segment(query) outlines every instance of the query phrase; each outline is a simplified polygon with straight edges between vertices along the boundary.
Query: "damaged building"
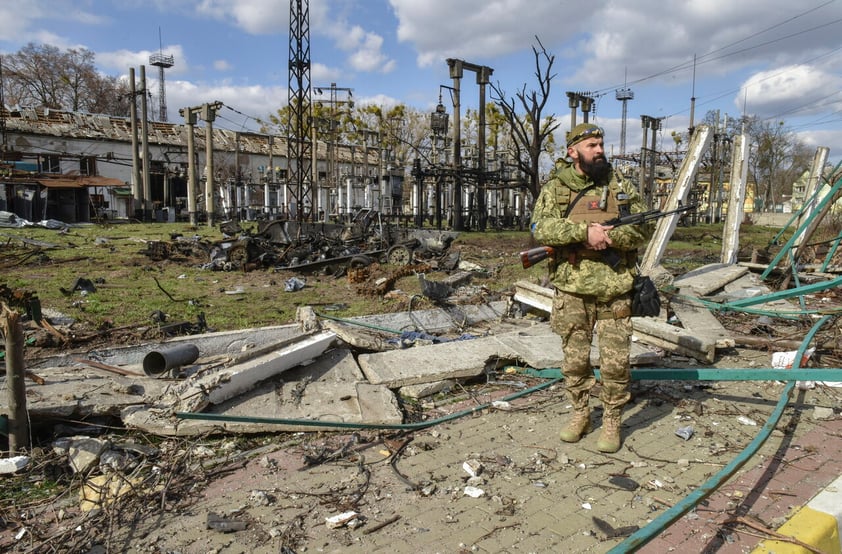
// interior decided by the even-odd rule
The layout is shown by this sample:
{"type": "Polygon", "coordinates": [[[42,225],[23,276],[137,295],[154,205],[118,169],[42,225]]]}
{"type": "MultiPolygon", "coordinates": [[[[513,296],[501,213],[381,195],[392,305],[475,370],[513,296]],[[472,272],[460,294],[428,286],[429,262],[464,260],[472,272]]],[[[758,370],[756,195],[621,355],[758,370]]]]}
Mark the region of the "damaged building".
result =
{"type": "MultiPolygon", "coordinates": [[[[198,190],[206,191],[208,180],[206,161],[209,143],[213,158],[212,194],[196,194],[197,212],[204,213],[209,199],[223,219],[281,218],[296,211],[295,196],[286,182],[288,167],[286,139],[268,134],[232,131],[215,127],[207,128],[164,122],[148,122],[147,138],[140,137],[129,118],[37,108],[1,108],[4,148],[0,181],[0,210],[13,213],[20,218],[33,221],[54,219],[70,223],[132,218],[150,221],[188,220],[188,173],[195,170],[198,190]],[[189,164],[188,130],[193,129],[195,145],[194,164],[189,164]],[[143,144],[148,144],[148,164],[143,162],[143,144]]],[[[317,208],[322,218],[347,216],[360,209],[375,209],[387,215],[399,214],[404,207],[403,170],[381,160],[386,152],[381,146],[344,145],[318,141],[314,156],[318,186],[317,208]]]]}

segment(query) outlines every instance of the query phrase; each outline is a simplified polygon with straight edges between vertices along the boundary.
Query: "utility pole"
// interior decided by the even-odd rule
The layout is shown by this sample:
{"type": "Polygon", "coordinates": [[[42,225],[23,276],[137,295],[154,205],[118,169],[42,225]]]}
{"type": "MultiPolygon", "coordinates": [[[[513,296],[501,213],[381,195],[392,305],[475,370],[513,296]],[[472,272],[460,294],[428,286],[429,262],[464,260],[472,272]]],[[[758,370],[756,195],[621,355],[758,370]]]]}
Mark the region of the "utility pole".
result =
{"type": "Polygon", "coordinates": [[[653,192],[652,188],[654,184],[654,176],[656,161],[655,151],[657,135],[657,132],[660,128],[660,123],[662,118],[658,118],[646,115],[641,115],[641,124],[643,131],[643,143],[641,147],[640,164],[640,176],[639,191],[647,205],[651,205],[653,192]],[[651,145],[647,153],[647,135],[650,128],[652,130],[651,145]],[[647,163],[649,172],[647,177],[647,163]]]}
{"type": "Polygon", "coordinates": [[[589,92],[576,92],[568,91],[566,94],[568,98],[568,104],[571,110],[570,131],[577,125],[577,108],[581,106],[581,110],[583,114],[583,123],[589,122],[589,114],[593,107],[593,98],[589,92]]]}
{"type": "Polygon", "coordinates": [[[476,72],[476,79],[479,86],[479,101],[478,156],[478,199],[479,231],[486,231],[487,215],[486,188],[486,116],[485,110],[486,100],[486,86],[490,81],[490,77],[493,72],[492,68],[485,66],[480,66],[476,72]]]}
{"type": "Polygon", "coordinates": [[[206,144],[205,171],[206,178],[205,185],[205,206],[208,226],[212,226],[215,212],[215,177],[213,169],[213,123],[217,112],[222,106],[221,101],[194,107],[181,108],[179,112],[186,122],[188,135],[187,139],[188,145],[188,210],[190,214],[190,221],[192,225],[197,225],[196,170],[195,166],[196,162],[194,135],[194,126],[198,117],[206,122],[205,133],[206,144]]]}
{"type": "Polygon", "coordinates": [[[137,129],[137,93],[135,75],[135,69],[131,67],[129,71],[130,85],[130,94],[131,98],[130,105],[131,133],[132,157],[132,186],[133,208],[135,217],[142,220],[143,196],[143,188],[141,182],[140,162],[137,129]],[[137,213],[141,210],[140,214],[137,213]]]}
{"type": "Polygon", "coordinates": [[[216,113],[222,106],[222,102],[216,102],[211,104],[203,104],[199,110],[200,118],[206,122],[206,171],[205,204],[207,215],[207,223],[209,227],[213,226],[215,214],[215,177],[213,163],[213,122],[215,119],[216,113]]]}
{"type": "Polygon", "coordinates": [[[196,108],[181,108],[178,113],[185,119],[187,130],[188,160],[188,209],[190,225],[195,227],[197,224],[196,170],[195,165],[196,158],[195,155],[195,144],[194,127],[197,119],[196,108]]]}
{"type": "Polygon", "coordinates": [[[269,176],[265,183],[264,190],[264,213],[269,214],[271,210],[270,198],[270,194],[274,187],[275,181],[274,158],[274,135],[269,135],[268,142],[269,153],[268,154],[269,176]]]}
{"type": "MultiPolygon", "coordinates": [[[[464,69],[475,72],[477,76],[477,83],[480,87],[479,128],[479,166],[478,195],[482,198],[478,202],[480,210],[484,210],[484,179],[482,175],[485,170],[484,164],[485,136],[485,88],[494,69],[486,66],[482,66],[461,60],[449,58],[447,62],[449,66],[450,76],[453,80],[453,104],[454,108],[453,129],[453,148],[454,190],[453,197],[454,215],[453,230],[458,231],[464,231],[461,172],[461,159],[460,84],[464,69]]],[[[480,211],[480,219],[484,217],[480,211]]]]}
{"type": "Polygon", "coordinates": [[[644,198],[647,206],[653,206],[654,196],[655,192],[654,188],[654,179],[658,156],[656,154],[656,148],[657,132],[660,128],[661,118],[651,118],[650,121],[652,132],[651,139],[649,177],[647,185],[648,196],[644,198]]]}
{"type": "Polygon", "coordinates": [[[141,132],[142,154],[143,207],[143,222],[151,221],[151,191],[148,136],[148,101],[147,86],[145,74],[145,66],[140,65],[141,92],[142,96],[141,105],[141,132]]]}

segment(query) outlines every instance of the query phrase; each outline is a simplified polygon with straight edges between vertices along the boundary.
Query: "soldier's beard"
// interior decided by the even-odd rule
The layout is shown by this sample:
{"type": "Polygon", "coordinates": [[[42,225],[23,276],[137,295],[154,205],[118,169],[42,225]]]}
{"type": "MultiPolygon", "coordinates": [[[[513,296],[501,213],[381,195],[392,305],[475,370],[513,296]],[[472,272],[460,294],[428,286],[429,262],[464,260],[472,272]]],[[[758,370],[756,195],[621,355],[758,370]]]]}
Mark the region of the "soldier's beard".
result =
{"type": "Polygon", "coordinates": [[[611,167],[604,156],[593,158],[590,162],[580,161],[580,168],[585,175],[589,176],[594,181],[598,182],[604,180],[610,175],[611,167]]]}

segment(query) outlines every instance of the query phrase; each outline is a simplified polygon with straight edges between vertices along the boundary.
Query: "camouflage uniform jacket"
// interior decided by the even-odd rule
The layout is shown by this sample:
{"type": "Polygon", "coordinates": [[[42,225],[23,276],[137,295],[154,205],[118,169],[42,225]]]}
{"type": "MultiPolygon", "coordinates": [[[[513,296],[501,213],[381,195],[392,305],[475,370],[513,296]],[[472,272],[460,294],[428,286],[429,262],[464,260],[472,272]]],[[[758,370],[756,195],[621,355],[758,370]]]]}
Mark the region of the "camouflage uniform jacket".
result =
{"type": "MultiPolygon", "coordinates": [[[[554,286],[560,290],[576,294],[591,295],[603,302],[608,301],[631,290],[636,272],[637,249],[645,244],[651,237],[653,230],[652,223],[616,227],[608,232],[616,252],[622,257],[622,261],[615,269],[604,261],[599,253],[592,251],[585,257],[565,256],[563,252],[574,249],[586,240],[588,221],[602,222],[619,215],[601,210],[592,210],[593,216],[575,218],[565,217],[569,205],[581,191],[597,185],[592,194],[602,195],[603,184],[608,184],[608,190],[615,200],[609,204],[616,207],[618,202],[627,206],[630,213],[638,213],[648,210],[635,188],[626,181],[618,180],[613,170],[608,183],[594,183],[590,177],[578,173],[570,163],[559,161],[544,185],[535,204],[531,222],[532,235],[540,244],[553,246],[558,253],[550,263],[550,279],[554,286]]],[[[579,203],[585,199],[581,197],[575,210],[582,212],[579,203]]]]}

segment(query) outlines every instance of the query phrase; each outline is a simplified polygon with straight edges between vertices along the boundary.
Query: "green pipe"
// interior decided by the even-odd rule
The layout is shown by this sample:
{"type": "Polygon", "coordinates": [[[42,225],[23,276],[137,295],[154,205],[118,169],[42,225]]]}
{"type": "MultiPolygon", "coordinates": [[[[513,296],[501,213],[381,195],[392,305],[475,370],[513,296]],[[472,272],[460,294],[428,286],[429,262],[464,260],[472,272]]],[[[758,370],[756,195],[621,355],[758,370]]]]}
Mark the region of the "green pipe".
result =
{"type": "MultiPolygon", "coordinates": [[[[791,253],[791,249],[796,241],[804,232],[811,223],[814,217],[823,212],[825,205],[835,198],[837,192],[842,185],[842,178],[839,178],[834,184],[814,209],[812,216],[804,221],[778,253],[760,276],[761,280],[765,280],[771,272],[778,264],[784,256],[791,253]]],[[[818,194],[818,187],[815,193],[818,194]]]]}
{"type": "MultiPolygon", "coordinates": [[[[746,368],[631,368],[631,380],[653,380],[657,381],[670,380],[715,381],[765,381],[769,380],[788,381],[842,381],[842,368],[790,369],[764,368],[760,369],[746,368]]],[[[519,371],[537,377],[557,379],[562,377],[562,370],[558,368],[538,369],[525,368],[519,371]]],[[[601,377],[597,368],[595,372],[597,379],[601,377]]]]}
{"type": "MultiPolygon", "coordinates": [[[[782,392],[779,401],[766,423],[758,434],[740,454],[707,481],[686,497],[655,519],[645,527],[632,534],[621,543],[608,551],[608,554],[624,554],[636,551],[662,532],[673,523],[692,509],[725,482],[754,455],[771,434],[778,422],[789,400],[791,393],[795,386],[795,381],[789,381],[782,392]]],[[[820,327],[830,320],[831,316],[825,316],[814,325],[807,335],[797,351],[795,358],[796,363],[801,360],[810,342],[820,327]]]]}
{"type": "Polygon", "coordinates": [[[829,266],[837,251],[842,240],[842,230],[840,230],[840,233],[838,233],[836,238],[832,241],[822,265],[820,267],[820,272],[825,272],[829,266]]]}
{"type": "MultiPolygon", "coordinates": [[[[632,368],[631,373],[632,380],[656,380],[727,381],[833,381],[842,380],[842,368],[801,369],[695,368],[632,368]]],[[[330,421],[272,418],[203,413],[181,412],[176,413],[177,417],[184,419],[196,419],[229,422],[237,422],[320,427],[418,430],[472,414],[488,408],[491,404],[486,403],[482,405],[437,419],[411,424],[370,424],[330,421]]],[[[502,400],[512,400],[548,387],[563,379],[562,369],[557,368],[539,369],[519,368],[519,373],[551,380],[506,397],[502,400]]],[[[597,378],[601,378],[598,368],[595,372],[597,378]]]]}
{"type": "Polygon", "coordinates": [[[731,301],[722,304],[723,307],[730,308],[737,308],[764,303],[771,300],[786,299],[801,295],[809,294],[837,287],[842,285],[842,276],[830,280],[803,286],[793,289],[789,289],[759,296],[731,301]]]}
{"type": "MultiPolygon", "coordinates": [[[[406,424],[372,424],[294,419],[272,418],[245,416],[233,416],[221,414],[178,412],[174,415],[180,418],[228,422],[235,422],[256,423],[274,425],[282,425],[355,429],[419,430],[473,414],[491,407],[494,403],[486,403],[481,405],[435,419],[421,422],[406,424]]],[[[549,387],[560,381],[560,377],[501,398],[497,401],[510,401],[549,387]]]]}
{"type": "MultiPolygon", "coordinates": [[[[777,317],[783,319],[800,320],[806,315],[827,315],[842,312],[842,308],[826,308],[811,310],[795,310],[791,311],[775,310],[766,310],[744,306],[740,306],[738,311],[749,314],[760,315],[766,315],[772,317],[777,317]]],[[[689,302],[695,303],[712,311],[727,311],[735,308],[732,303],[724,303],[716,302],[697,297],[673,293],[673,297],[685,300],[689,302]]],[[[764,303],[773,299],[768,295],[754,298],[761,298],[760,303],[764,303]]],[[[800,290],[797,294],[804,294],[800,290]]]]}

